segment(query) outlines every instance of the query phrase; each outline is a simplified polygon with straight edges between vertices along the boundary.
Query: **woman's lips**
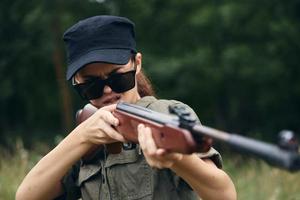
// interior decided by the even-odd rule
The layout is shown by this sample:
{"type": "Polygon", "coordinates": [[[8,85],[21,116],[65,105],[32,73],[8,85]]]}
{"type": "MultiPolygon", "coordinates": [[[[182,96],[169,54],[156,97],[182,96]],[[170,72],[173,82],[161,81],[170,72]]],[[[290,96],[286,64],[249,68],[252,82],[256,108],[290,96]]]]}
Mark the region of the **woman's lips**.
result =
{"type": "Polygon", "coordinates": [[[117,96],[107,97],[103,102],[103,104],[106,105],[115,103],[120,100],[121,96],[119,95],[115,95],[117,96]]]}

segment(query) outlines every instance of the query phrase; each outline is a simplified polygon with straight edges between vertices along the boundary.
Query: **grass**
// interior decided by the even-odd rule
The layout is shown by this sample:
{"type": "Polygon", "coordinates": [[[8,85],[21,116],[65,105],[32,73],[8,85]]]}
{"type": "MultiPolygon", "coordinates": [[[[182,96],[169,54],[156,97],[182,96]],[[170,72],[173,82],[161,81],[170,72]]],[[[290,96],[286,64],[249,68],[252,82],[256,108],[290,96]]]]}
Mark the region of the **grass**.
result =
{"type": "MultiPolygon", "coordinates": [[[[256,160],[243,157],[233,154],[226,154],[223,156],[224,162],[224,169],[231,177],[236,187],[238,194],[238,200],[300,200],[300,172],[294,173],[290,173],[270,166],[261,161],[256,160]]],[[[16,146],[15,153],[10,153],[0,148],[0,200],[7,200],[14,199],[15,193],[18,186],[26,174],[41,157],[41,156],[46,149],[42,144],[38,146],[39,151],[28,151],[24,149],[20,141],[16,146]],[[43,148],[43,152],[39,150],[43,148]]]]}
{"type": "Polygon", "coordinates": [[[18,141],[15,149],[14,153],[9,152],[4,149],[0,149],[0,200],[11,200],[15,199],[15,193],[19,185],[25,176],[41,157],[40,151],[35,151],[29,152],[23,148],[22,142],[18,141]]]}
{"type": "Polygon", "coordinates": [[[238,195],[238,199],[243,200],[300,200],[300,172],[292,173],[270,166],[263,162],[249,158],[246,160],[241,159],[240,155],[234,155],[236,159],[231,159],[227,156],[223,159],[228,161],[224,165],[224,170],[229,174],[233,181],[235,185],[238,195]]]}

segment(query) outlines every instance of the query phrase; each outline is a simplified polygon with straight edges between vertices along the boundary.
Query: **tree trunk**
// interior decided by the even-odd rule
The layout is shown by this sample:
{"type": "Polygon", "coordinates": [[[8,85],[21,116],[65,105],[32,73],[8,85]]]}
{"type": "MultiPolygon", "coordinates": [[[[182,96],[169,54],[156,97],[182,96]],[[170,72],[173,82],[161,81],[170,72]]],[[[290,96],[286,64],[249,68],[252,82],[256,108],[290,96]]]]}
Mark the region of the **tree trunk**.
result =
{"type": "Polygon", "coordinates": [[[64,65],[63,52],[61,46],[62,42],[61,37],[62,33],[61,30],[61,26],[60,22],[59,17],[53,15],[52,21],[51,28],[54,38],[53,58],[53,62],[56,75],[56,78],[60,95],[62,102],[61,113],[62,119],[62,123],[64,130],[71,130],[72,126],[72,113],[73,115],[72,106],[72,102],[70,94],[70,91],[68,90],[67,83],[65,80],[64,71],[64,65]]]}

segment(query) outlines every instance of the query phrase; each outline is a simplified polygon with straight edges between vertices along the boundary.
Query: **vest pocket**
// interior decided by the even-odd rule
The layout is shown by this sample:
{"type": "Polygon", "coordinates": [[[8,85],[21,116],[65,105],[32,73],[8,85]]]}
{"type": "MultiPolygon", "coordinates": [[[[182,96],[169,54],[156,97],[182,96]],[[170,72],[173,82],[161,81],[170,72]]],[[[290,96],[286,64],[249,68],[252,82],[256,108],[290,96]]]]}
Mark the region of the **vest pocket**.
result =
{"type": "Polygon", "coordinates": [[[80,169],[78,179],[78,186],[80,187],[81,191],[82,199],[97,199],[99,198],[100,186],[102,178],[101,175],[101,165],[93,165],[87,164],[89,165],[84,165],[80,167],[80,169]]]}
{"type": "Polygon", "coordinates": [[[152,170],[143,157],[142,155],[137,159],[128,159],[123,160],[119,163],[115,163],[107,168],[107,174],[111,191],[111,196],[112,194],[113,199],[120,200],[146,200],[152,198],[152,170]],[[126,160],[126,164],[124,161],[126,160]]]}

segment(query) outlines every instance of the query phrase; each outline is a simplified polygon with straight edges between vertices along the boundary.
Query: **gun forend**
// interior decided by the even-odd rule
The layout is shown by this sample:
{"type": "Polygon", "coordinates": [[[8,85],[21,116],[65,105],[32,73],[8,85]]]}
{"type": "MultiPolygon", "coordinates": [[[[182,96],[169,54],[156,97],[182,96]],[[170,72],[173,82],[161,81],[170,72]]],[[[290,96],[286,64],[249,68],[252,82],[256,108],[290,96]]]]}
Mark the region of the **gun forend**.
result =
{"type": "Polygon", "coordinates": [[[189,154],[195,152],[205,152],[209,150],[210,146],[203,146],[195,142],[193,135],[189,130],[185,129],[179,127],[179,121],[178,117],[161,113],[135,105],[126,103],[119,103],[116,110],[112,113],[120,120],[120,125],[116,128],[124,137],[130,141],[137,143],[137,128],[138,124],[142,123],[151,128],[153,137],[157,146],[157,147],[165,149],[168,151],[189,154]]]}

